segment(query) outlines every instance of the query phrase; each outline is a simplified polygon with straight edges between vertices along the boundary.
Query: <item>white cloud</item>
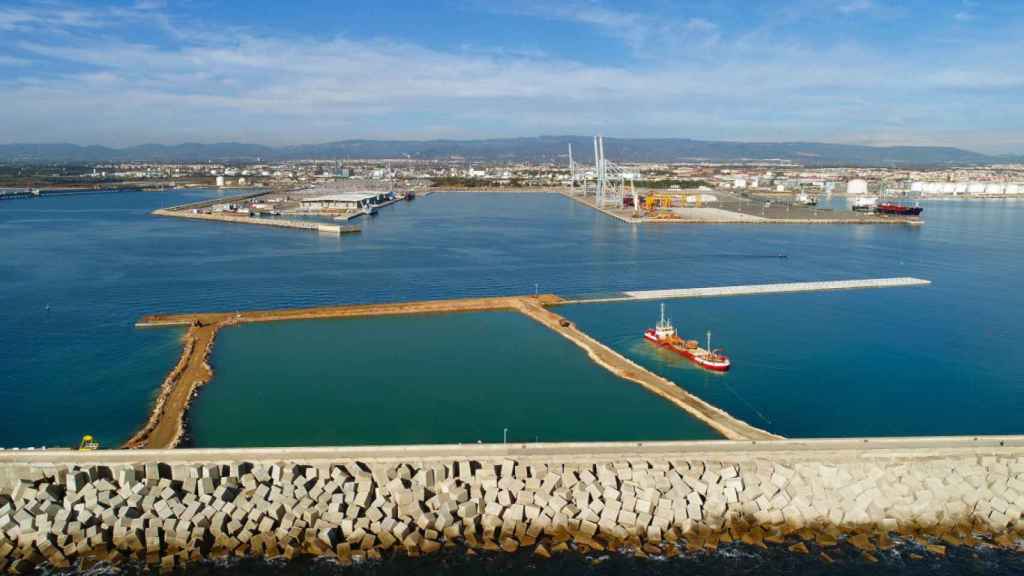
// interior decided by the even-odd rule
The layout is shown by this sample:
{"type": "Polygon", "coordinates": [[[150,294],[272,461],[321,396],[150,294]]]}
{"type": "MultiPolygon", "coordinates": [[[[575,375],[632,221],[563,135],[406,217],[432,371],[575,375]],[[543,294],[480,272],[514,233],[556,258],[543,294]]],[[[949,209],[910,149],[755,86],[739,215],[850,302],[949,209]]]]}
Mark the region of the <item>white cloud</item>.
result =
{"type": "Polygon", "coordinates": [[[664,56],[668,52],[675,53],[681,50],[693,51],[695,47],[714,46],[720,39],[719,27],[709,19],[677,13],[667,14],[622,10],[607,7],[600,3],[577,0],[569,0],[557,3],[528,1],[490,9],[497,12],[570,22],[591,27],[608,37],[619,40],[632,50],[633,54],[642,57],[664,56]]]}
{"type": "MultiPolygon", "coordinates": [[[[20,34],[12,47],[34,59],[59,62],[56,68],[36,67],[0,78],[0,121],[7,139],[63,140],[121,145],[151,140],[165,142],[237,139],[275,144],[320,141],[354,137],[481,137],[563,132],[726,139],[781,140],[884,138],[886,142],[916,142],[979,130],[972,122],[996,94],[1021,85],[1024,69],[1011,54],[1020,47],[1001,42],[959,51],[939,69],[912,55],[894,58],[883,49],[849,40],[824,46],[806,46],[799,37],[751,35],[724,42],[715,22],[691,15],[665,22],[587,4],[559,17],[594,25],[643,53],[646,45],[633,37],[668,26],[702,40],[707,56],[642,58],[634,65],[590,64],[540,51],[474,45],[447,51],[390,39],[358,40],[346,36],[297,38],[225,28],[214,38],[172,33],[172,44],[124,40],[117,26],[141,22],[164,30],[177,28],[158,5],[131,8],[121,15],[105,11],[103,32],[66,22],[59,36],[20,34]]],[[[1019,121],[989,123],[991,142],[1010,141],[1023,127],[1019,121]]],[[[997,108],[1008,118],[1024,118],[1024,103],[1010,99],[997,108]]],[[[7,22],[21,27],[26,19],[7,12],[7,22]]],[[[19,56],[0,56],[0,65],[21,60],[19,56]]]]}
{"type": "Polygon", "coordinates": [[[842,14],[850,14],[867,11],[873,8],[873,4],[871,0],[850,0],[839,5],[837,8],[842,14]]]}
{"type": "Polygon", "coordinates": [[[0,66],[12,66],[23,67],[31,65],[31,60],[0,54],[0,66]]]}

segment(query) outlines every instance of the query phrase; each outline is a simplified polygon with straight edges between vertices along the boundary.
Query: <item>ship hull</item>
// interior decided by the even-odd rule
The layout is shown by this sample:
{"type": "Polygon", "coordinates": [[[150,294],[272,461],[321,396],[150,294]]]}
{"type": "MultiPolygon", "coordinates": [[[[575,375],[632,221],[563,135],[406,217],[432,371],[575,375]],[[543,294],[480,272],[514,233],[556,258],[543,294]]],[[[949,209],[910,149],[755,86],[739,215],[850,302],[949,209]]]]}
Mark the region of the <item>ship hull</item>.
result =
{"type": "MultiPolygon", "coordinates": [[[[653,345],[660,347],[673,352],[688,360],[692,363],[706,370],[723,373],[729,371],[731,364],[729,360],[719,361],[715,361],[709,360],[693,352],[670,341],[662,340],[657,337],[653,330],[649,330],[644,333],[644,338],[653,345]]],[[[707,352],[702,349],[698,348],[695,352],[707,352]]]]}
{"type": "Polygon", "coordinates": [[[922,213],[923,208],[916,206],[912,207],[892,204],[881,204],[876,208],[876,212],[880,214],[904,216],[918,216],[922,213]]]}

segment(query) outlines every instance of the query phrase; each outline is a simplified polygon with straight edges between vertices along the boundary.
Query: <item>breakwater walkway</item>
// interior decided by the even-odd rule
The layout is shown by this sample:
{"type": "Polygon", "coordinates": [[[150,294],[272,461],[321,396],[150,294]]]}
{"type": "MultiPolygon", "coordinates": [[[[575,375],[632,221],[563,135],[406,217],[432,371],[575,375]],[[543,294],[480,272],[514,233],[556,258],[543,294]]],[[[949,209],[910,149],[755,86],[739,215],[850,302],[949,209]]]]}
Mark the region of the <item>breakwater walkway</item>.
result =
{"type": "Polygon", "coordinates": [[[147,315],[138,321],[136,327],[187,326],[182,356],[162,385],[146,423],[123,447],[130,448],[170,448],[178,446],[183,438],[188,408],[199,389],[214,377],[208,361],[217,333],[221,328],[242,323],[394,315],[515,310],[527,315],[568,339],[588,353],[590,358],[616,375],[639,384],[649,391],[670,401],[730,439],[775,439],[779,437],[742,421],[690,394],[674,383],[645,369],[592,338],[561,317],[545,308],[561,304],[611,301],[638,298],[681,298],[685,297],[870,288],[923,285],[928,281],[908,278],[806,283],[627,292],[618,296],[594,299],[568,300],[552,294],[529,296],[475,298],[274,310],[147,315]]]}
{"type": "Polygon", "coordinates": [[[292,558],[309,555],[335,559],[343,564],[397,554],[419,557],[449,546],[495,553],[525,551],[541,559],[565,552],[670,557],[739,541],[751,547],[788,549],[792,554],[817,554],[827,561],[852,549],[868,560],[897,545],[911,546],[919,559],[943,557],[950,546],[992,546],[1021,551],[1024,502],[1024,437],[783,440],[766,443],[720,441],[637,443],[600,443],[223,450],[64,451],[0,452],[0,569],[24,573],[40,567],[83,568],[103,560],[116,566],[131,560],[170,571],[200,560],[234,557],[292,558]]]}

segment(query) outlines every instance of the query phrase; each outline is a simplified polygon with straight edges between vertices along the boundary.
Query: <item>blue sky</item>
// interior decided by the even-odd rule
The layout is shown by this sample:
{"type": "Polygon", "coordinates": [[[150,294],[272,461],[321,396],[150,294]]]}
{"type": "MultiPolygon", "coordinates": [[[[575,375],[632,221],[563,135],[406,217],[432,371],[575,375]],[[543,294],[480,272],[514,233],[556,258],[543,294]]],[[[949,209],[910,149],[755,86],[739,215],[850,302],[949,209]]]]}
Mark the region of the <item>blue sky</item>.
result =
{"type": "Polygon", "coordinates": [[[311,143],[350,138],[467,138],[596,133],[628,137],[686,137],[699,139],[953,145],[986,152],[1024,153],[1024,3],[1014,0],[911,0],[667,1],[566,0],[390,2],[216,2],[209,0],[114,2],[0,1],[0,142],[69,142],[120,146],[144,143],[240,141],[270,144],[311,143]]]}

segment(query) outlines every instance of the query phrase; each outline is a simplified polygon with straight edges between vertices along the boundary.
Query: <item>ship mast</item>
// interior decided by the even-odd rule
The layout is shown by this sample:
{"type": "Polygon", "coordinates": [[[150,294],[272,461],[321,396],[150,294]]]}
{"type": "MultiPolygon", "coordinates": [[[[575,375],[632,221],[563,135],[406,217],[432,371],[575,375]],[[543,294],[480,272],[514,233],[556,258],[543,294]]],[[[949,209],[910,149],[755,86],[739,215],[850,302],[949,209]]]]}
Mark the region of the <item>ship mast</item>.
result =
{"type": "Polygon", "coordinates": [[[707,331],[707,348],[708,352],[711,352],[711,330],[707,331]]]}

